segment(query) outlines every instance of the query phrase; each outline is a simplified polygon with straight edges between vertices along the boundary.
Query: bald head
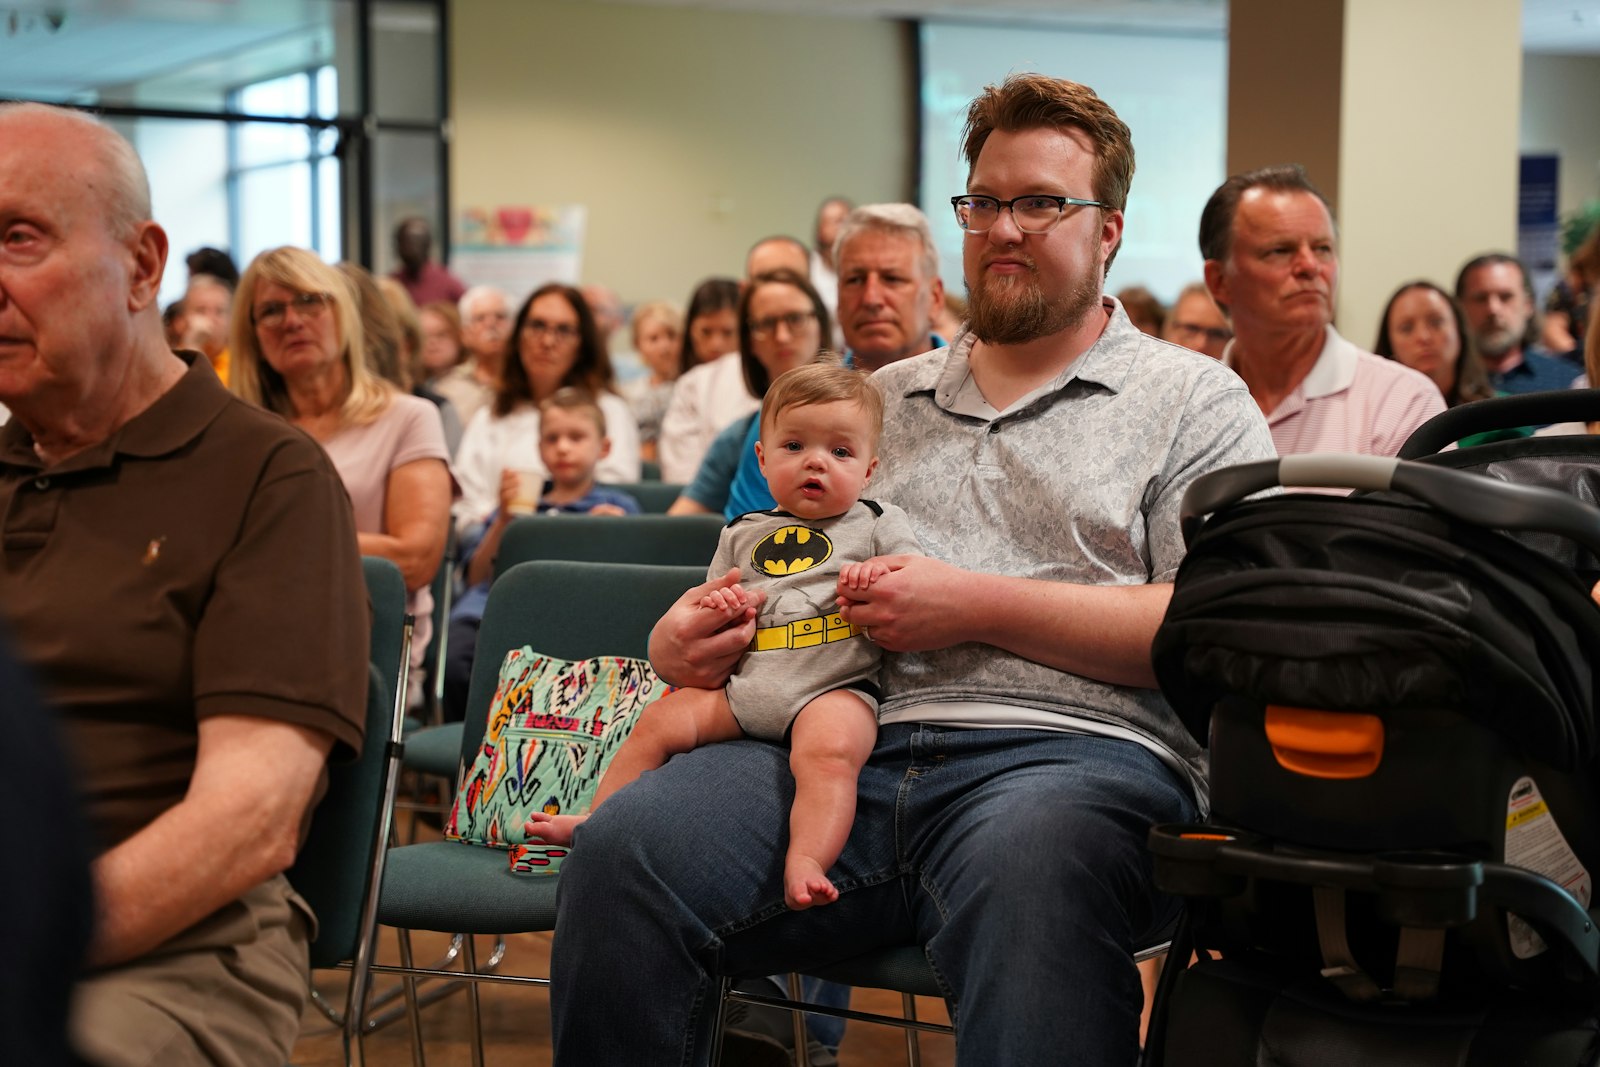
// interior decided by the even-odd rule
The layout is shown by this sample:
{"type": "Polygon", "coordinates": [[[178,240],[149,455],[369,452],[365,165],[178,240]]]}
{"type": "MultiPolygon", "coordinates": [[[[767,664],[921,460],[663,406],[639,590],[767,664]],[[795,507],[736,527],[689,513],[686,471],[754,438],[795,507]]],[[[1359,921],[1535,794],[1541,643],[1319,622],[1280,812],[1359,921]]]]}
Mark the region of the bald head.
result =
{"type": "Polygon", "coordinates": [[[791,270],[805,278],[810,278],[810,252],[806,245],[794,237],[779,235],[764,238],[753,245],[747,255],[745,281],[749,281],[778,269],[791,270]]]}
{"type": "Polygon", "coordinates": [[[156,300],[168,250],[166,234],[150,218],[148,185],[136,154],[124,139],[99,121],[69,110],[33,104],[0,105],[0,145],[26,145],[26,151],[0,152],[0,211],[6,245],[5,297],[0,307],[0,397],[34,436],[36,449],[53,461],[103,439],[162,393],[184,372],[167,345],[156,300]]]}
{"type": "Polygon", "coordinates": [[[75,175],[91,196],[103,206],[112,232],[123,238],[130,238],[139,225],[150,220],[152,212],[148,180],[143,165],[130,143],[120,134],[101,121],[80,111],[34,103],[0,103],[0,130],[12,130],[21,138],[23,131],[36,131],[46,139],[39,141],[14,141],[10,143],[57,144],[79,142],[96,164],[88,171],[75,175]]]}

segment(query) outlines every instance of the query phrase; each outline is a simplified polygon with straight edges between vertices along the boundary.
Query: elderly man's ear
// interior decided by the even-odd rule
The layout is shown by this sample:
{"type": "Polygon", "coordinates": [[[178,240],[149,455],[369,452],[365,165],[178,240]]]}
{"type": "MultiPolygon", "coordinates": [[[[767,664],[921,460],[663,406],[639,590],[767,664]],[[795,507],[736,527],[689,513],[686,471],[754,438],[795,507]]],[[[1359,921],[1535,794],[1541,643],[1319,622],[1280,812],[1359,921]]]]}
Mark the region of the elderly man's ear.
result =
{"type": "Polygon", "coordinates": [[[163,229],[152,220],[140,224],[129,246],[130,258],[129,311],[142,311],[157,300],[168,254],[168,239],[163,229]]]}

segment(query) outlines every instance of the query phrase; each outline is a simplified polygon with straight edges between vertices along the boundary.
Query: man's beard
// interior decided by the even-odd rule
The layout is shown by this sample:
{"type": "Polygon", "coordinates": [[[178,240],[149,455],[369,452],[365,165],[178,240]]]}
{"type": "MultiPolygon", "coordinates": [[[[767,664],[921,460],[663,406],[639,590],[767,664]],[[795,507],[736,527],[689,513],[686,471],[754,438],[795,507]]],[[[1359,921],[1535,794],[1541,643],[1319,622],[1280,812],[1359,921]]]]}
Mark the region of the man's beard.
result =
{"type": "Polygon", "coordinates": [[[979,340],[992,345],[1017,345],[1055,334],[1081,323],[1092,308],[1099,306],[1101,297],[1099,273],[1086,274],[1071,290],[1052,299],[1040,287],[1036,268],[1030,263],[1030,271],[1025,275],[994,276],[980,270],[978,285],[968,287],[967,324],[979,340]]]}
{"type": "Polygon", "coordinates": [[[1513,331],[1508,328],[1490,328],[1475,335],[1474,339],[1479,354],[1490,359],[1497,359],[1515,348],[1522,338],[1522,331],[1513,331]]]}

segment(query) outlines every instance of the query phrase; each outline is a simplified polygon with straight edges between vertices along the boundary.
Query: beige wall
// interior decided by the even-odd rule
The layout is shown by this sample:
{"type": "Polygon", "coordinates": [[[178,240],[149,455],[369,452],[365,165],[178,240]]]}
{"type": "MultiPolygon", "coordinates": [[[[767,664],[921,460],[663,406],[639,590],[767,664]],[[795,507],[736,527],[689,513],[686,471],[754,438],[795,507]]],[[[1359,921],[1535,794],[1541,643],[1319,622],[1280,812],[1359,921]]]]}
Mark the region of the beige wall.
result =
{"type": "Polygon", "coordinates": [[[1531,55],[1525,57],[1522,80],[1521,130],[1520,147],[1524,153],[1556,153],[1560,155],[1558,211],[1563,217],[1600,197],[1600,125],[1594,110],[1600,99],[1600,57],[1531,55]]]}
{"type": "Polygon", "coordinates": [[[1383,305],[1397,285],[1418,276],[1450,287],[1461,263],[1477,252],[1493,248],[1515,248],[1521,60],[1520,5],[1493,0],[1346,0],[1340,162],[1341,283],[1338,326],[1346,336],[1362,346],[1373,343],[1383,305]]]}
{"type": "Polygon", "coordinates": [[[816,206],[825,195],[842,194],[862,202],[907,197],[915,148],[909,36],[899,24],[875,20],[738,13],[548,0],[458,0],[452,5],[453,115],[452,207],[584,203],[590,210],[582,280],[611,285],[629,303],[657,297],[683,301],[704,275],[741,273],[745,250],[758,237],[784,231],[808,240],[816,206]]]}
{"type": "Polygon", "coordinates": [[[1311,180],[1333,204],[1338,202],[1341,63],[1344,0],[1234,0],[1230,3],[1227,172],[1231,175],[1275,164],[1301,163],[1311,180]]]}

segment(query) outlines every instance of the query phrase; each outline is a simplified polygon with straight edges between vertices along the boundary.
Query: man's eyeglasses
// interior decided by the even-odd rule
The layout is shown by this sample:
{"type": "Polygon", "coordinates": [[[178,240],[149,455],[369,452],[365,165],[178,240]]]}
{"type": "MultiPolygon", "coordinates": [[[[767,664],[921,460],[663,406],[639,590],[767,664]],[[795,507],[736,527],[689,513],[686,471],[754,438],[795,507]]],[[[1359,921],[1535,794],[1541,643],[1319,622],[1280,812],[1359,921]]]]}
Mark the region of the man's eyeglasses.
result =
{"type": "Polygon", "coordinates": [[[774,336],[780,325],[787,327],[791,335],[796,334],[802,327],[818,318],[814,310],[793,312],[749,321],[749,328],[753,336],[762,337],[774,336]]]}
{"type": "Polygon", "coordinates": [[[1004,201],[986,195],[964,195],[950,198],[958,224],[966,233],[977,234],[986,233],[998,220],[1002,209],[1009,209],[1018,228],[1024,233],[1041,234],[1048,232],[1059,223],[1067,208],[1073,206],[1104,207],[1101,201],[1070,197],[1046,195],[1032,195],[1004,201]]]}
{"type": "Polygon", "coordinates": [[[283,326],[286,309],[292,308],[301,320],[316,319],[326,310],[332,299],[331,294],[323,292],[309,292],[296,295],[289,301],[267,301],[254,308],[252,318],[256,325],[275,329],[283,326]]]}
{"type": "Polygon", "coordinates": [[[1218,344],[1224,344],[1233,338],[1233,331],[1229,329],[1220,327],[1205,327],[1194,323],[1174,322],[1170,323],[1170,331],[1177,337],[1184,337],[1195,340],[1203,340],[1218,344]]]}
{"type": "Polygon", "coordinates": [[[531,334],[548,334],[562,341],[571,340],[577,338],[580,332],[578,327],[570,324],[562,323],[549,323],[537,318],[529,318],[523,322],[523,330],[531,334]]]}

